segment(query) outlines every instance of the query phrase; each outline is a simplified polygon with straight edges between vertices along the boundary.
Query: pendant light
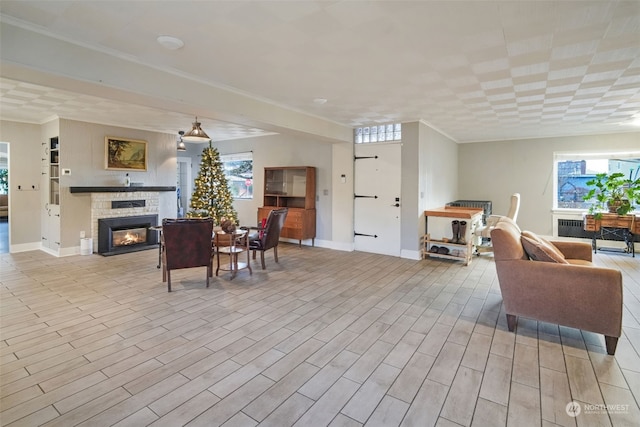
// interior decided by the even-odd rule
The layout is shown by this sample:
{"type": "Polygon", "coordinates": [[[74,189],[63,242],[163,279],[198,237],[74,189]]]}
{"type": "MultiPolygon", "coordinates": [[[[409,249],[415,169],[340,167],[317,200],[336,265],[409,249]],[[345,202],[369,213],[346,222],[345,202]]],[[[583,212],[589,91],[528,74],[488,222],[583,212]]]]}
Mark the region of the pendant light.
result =
{"type": "Polygon", "coordinates": [[[183,137],[185,132],[183,131],[179,131],[178,134],[180,135],[177,146],[177,150],[180,151],[186,151],[186,146],[183,140],[183,137]]]}
{"type": "Polygon", "coordinates": [[[205,142],[210,141],[211,138],[200,128],[201,123],[197,121],[197,116],[192,124],[192,129],[183,136],[183,140],[193,142],[205,142]]]}

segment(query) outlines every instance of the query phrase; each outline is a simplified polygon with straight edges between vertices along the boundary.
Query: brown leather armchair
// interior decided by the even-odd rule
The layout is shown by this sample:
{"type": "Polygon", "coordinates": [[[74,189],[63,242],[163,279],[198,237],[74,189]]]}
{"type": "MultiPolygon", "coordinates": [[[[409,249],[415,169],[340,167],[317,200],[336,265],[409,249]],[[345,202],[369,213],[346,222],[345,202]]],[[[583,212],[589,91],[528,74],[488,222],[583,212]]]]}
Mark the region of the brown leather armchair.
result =
{"type": "Polygon", "coordinates": [[[274,259],[277,264],[278,260],[278,255],[277,250],[282,229],[288,212],[287,208],[271,210],[266,220],[264,227],[250,227],[250,229],[258,230],[258,236],[250,241],[249,248],[253,253],[254,260],[256,256],[256,251],[260,251],[262,269],[266,269],[265,265],[264,252],[273,248],[274,254],[274,259]]]}
{"type": "Polygon", "coordinates": [[[505,309],[509,331],[515,331],[518,316],[590,331],[604,335],[607,354],[614,355],[618,339],[621,335],[623,303],[623,288],[621,271],[599,267],[592,263],[591,243],[579,242],[544,242],[546,247],[550,243],[559,253],[560,259],[556,262],[533,261],[530,257],[533,251],[526,238],[529,233],[521,231],[514,221],[503,216],[497,223],[491,232],[496,268],[505,309]]]}
{"type": "Polygon", "coordinates": [[[207,267],[206,276],[206,286],[209,287],[209,278],[212,274],[212,256],[213,252],[212,243],[213,220],[209,218],[203,219],[190,218],[184,219],[172,219],[164,218],[162,225],[162,250],[163,282],[168,281],[168,291],[171,292],[171,270],[198,267],[207,267]]]}

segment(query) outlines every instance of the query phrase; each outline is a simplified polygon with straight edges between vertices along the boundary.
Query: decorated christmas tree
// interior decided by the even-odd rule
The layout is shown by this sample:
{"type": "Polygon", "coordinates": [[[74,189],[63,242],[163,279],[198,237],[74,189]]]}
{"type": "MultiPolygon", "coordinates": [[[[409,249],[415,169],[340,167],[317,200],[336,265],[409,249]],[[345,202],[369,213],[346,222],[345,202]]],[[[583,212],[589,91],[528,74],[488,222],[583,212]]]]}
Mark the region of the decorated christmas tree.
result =
{"type": "Polygon", "coordinates": [[[209,146],[203,149],[199,173],[195,180],[195,188],[191,199],[190,210],[187,214],[188,217],[208,217],[213,218],[216,224],[221,224],[223,218],[231,221],[236,225],[238,221],[237,213],[234,208],[232,195],[225,175],[223,169],[223,165],[218,150],[212,147],[210,142],[209,146]]]}

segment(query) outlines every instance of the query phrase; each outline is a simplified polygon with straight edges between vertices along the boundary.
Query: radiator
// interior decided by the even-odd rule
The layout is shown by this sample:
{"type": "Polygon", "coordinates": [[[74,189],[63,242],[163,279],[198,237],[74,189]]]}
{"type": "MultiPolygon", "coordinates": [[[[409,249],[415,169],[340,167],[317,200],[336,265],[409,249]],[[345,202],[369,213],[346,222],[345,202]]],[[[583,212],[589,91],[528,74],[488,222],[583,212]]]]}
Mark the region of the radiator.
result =
{"type": "MultiPolygon", "coordinates": [[[[592,238],[593,236],[593,232],[583,230],[583,220],[567,219],[558,219],[558,236],[561,237],[592,238]]],[[[606,234],[603,236],[597,233],[597,239],[601,240],[624,241],[624,237],[610,234],[606,234]]],[[[639,235],[634,236],[634,241],[639,242],[639,235]]]]}
{"type": "Polygon", "coordinates": [[[585,231],[583,228],[583,220],[565,219],[558,219],[558,236],[561,237],[589,238],[592,238],[594,232],[585,231]]]}
{"type": "Polygon", "coordinates": [[[492,201],[467,200],[455,200],[457,201],[450,202],[446,204],[448,206],[461,207],[482,208],[484,212],[483,214],[482,221],[483,225],[486,225],[486,221],[488,216],[492,214],[492,201]]]}

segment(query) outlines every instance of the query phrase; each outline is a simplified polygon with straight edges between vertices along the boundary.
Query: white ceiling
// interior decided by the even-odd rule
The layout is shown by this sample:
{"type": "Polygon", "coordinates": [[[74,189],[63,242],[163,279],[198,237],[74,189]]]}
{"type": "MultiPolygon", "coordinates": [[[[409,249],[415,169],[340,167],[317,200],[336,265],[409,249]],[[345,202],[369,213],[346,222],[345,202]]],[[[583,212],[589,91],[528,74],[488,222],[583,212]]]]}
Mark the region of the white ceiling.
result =
{"type": "MultiPolygon", "coordinates": [[[[205,86],[212,86],[349,128],[393,122],[423,121],[457,141],[465,142],[637,131],[630,123],[640,118],[640,1],[158,1],[1,1],[0,22],[123,60],[171,73],[205,86]],[[181,38],[186,46],[173,52],[157,45],[156,37],[167,34],[181,38]],[[316,97],[329,99],[323,106],[312,102],[316,97]]],[[[107,98],[85,94],[80,80],[77,90],[67,86],[63,89],[40,78],[37,82],[29,80],[29,73],[7,77],[3,71],[0,81],[0,112],[3,119],[44,123],[52,116],[174,133],[187,128],[194,117],[188,105],[157,109],[148,102],[135,103],[118,91],[107,98]]],[[[205,131],[218,140],[260,135],[274,130],[246,124],[261,122],[217,105],[200,117],[205,131]]],[[[72,54],[65,59],[69,69],[56,72],[68,79],[81,72],[72,54]]],[[[0,53],[5,66],[5,47],[16,48],[27,41],[2,37],[0,53]]],[[[158,82],[154,96],[161,98],[168,87],[158,82]]],[[[34,64],[17,64],[13,58],[10,65],[34,70],[34,64]]],[[[39,72],[47,73],[44,61],[39,72]]]]}

